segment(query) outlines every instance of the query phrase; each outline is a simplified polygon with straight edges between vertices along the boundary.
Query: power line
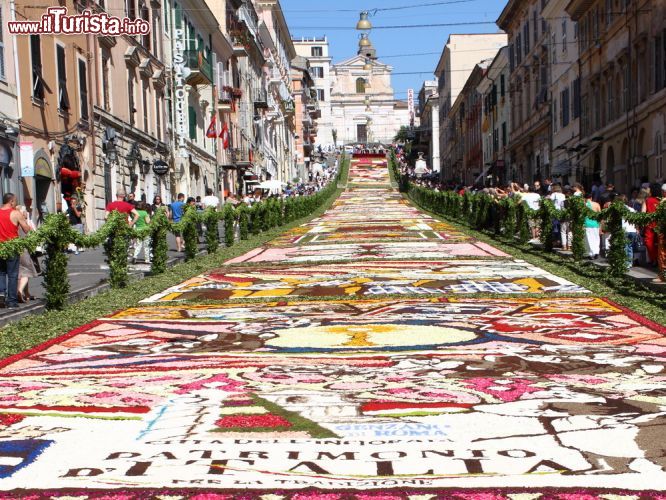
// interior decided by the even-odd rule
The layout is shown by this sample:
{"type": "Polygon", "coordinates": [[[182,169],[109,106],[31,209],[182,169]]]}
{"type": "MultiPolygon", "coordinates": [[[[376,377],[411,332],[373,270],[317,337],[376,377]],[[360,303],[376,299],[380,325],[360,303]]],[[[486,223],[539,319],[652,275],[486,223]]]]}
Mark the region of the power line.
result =
{"type": "MultiPolygon", "coordinates": [[[[371,30],[394,29],[432,28],[445,27],[467,26],[482,25],[490,25],[497,26],[495,21],[472,21],[468,22],[443,23],[429,24],[397,25],[373,26],[371,30]]],[[[356,28],[352,26],[329,26],[327,27],[317,26],[317,30],[356,31],[356,28]]],[[[312,26],[304,27],[306,26],[294,26],[289,28],[290,30],[301,29],[312,29],[312,26]]]]}
{"type": "MultiPolygon", "coordinates": [[[[466,3],[474,2],[479,0],[448,0],[446,1],[442,1],[417,4],[392,7],[365,8],[347,9],[308,9],[308,12],[314,12],[318,13],[329,12],[351,12],[358,13],[363,10],[374,13],[382,11],[389,11],[413,9],[415,8],[453,4],[466,3]]],[[[300,9],[296,10],[286,9],[282,9],[283,12],[304,12],[300,9]]]]}

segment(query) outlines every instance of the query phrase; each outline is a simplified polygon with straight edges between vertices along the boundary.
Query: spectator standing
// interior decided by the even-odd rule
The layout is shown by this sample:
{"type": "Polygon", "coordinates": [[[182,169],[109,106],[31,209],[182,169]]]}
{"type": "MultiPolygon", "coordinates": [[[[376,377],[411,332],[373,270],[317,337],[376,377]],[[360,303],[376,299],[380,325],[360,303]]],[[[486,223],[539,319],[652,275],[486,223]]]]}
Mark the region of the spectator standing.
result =
{"type": "MultiPolygon", "coordinates": [[[[84,234],[84,229],[82,217],[83,217],[82,208],[80,204],[77,196],[72,196],[70,200],[69,206],[67,210],[67,215],[70,225],[73,229],[81,234],[84,234]]],[[[77,256],[79,253],[79,249],[74,245],[74,252],[77,256]]]]}
{"type": "MultiPolygon", "coordinates": [[[[537,192],[541,189],[539,181],[537,181],[529,192],[521,194],[522,202],[526,204],[531,210],[539,210],[541,201],[541,195],[537,192]]],[[[529,224],[533,241],[539,239],[539,220],[529,218],[529,224]]]]}
{"type": "Polygon", "coordinates": [[[127,203],[131,204],[135,209],[138,203],[135,198],[135,194],[133,193],[129,193],[129,195],[127,195],[127,203]]]}
{"type": "MultiPolygon", "coordinates": [[[[586,217],[584,222],[585,232],[585,240],[587,252],[590,259],[597,259],[600,252],[600,244],[601,240],[600,235],[600,225],[597,220],[586,217]]],[[[592,193],[588,193],[586,196],[586,206],[595,213],[601,212],[601,208],[599,204],[592,200],[592,193]]]]}
{"type": "Polygon", "coordinates": [[[170,214],[169,207],[163,203],[161,196],[154,196],[153,203],[151,207],[151,214],[155,215],[160,209],[166,214],[167,218],[170,218],[170,214]]]}
{"type": "MultiPolygon", "coordinates": [[[[666,277],[666,235],[662,231],[658,236],[658,254],[657,256],[659,272],[659,277],[656,279],[661,282],[665,281],[663,277],[666,277]]],[[[660,203],[666,203],[666,183],[661,186],[661,199],[660,203]]]]}
{"type": "Polygon", "coordinates": [[[213,195],[213,189],[207,187],[206,191],[206,195],[203,199],[202,203],[204,208],[213,208],[217,209],[220,205],[220,201],[218,197],[213,195]]]}
{"type": "MultiPolygon", "coordinates": [[[[177,194],[177,201],[172,203],[170,207],[171,217],[172,222],[176,223],[180,222],[183,216],[185,204],[184,201],[186,196],[182,193],[177,194]]],[[[181,252],[183,250],[183,246],[182,235],[178,232],[174,232],[176,240],[176,247],[177,252],[181,252]]]]}
{"type": "MultiPolygon", "coordinates": [[[[622,223],[623,230],[625,231],[627,240],[626,243],[627,269],[631,269],[634,262],[634,249],[638,242],[638,232],[636,226],[630,223],[623,218],[622,223]]],[[[636,211],[629,203],[625,194],[618,196],[618,199],[624,203],[630,212],[635,213],[636,211]]]]}
{"type": "MultiPolygon", "coordinates": [[[[132,262],[134,265],[143,249],[144,254],[144,260],[147,264],[151,262],[150,244],[151,240],[150,236],[143,238],[138,238],[135,244],[132,262]]],[[[139,216],[136,222],[135,227],[138,231],[148,228],[151,220],[148,211],[148,205],[142,201],[137,203],[137,207],[136,210],[139,216]]]]}
{"type": "MultiPolygon", "coordinates": [[[[654,266],[657,266],[658,258],[658,243],[656,230],[657,226],[657,222],[652,222],[646,226],[644,234],[644,243],[646,247],[650,263],[654,266]]],[[[659,196],[661,193],[660,185],[656,184],[652,184],[650,187],[650,195],[644,202],[642,208],[642,212],[647,213],[655,213],[660,201],[659,196]]]]}
{"type": "MultiPolygon", "coordinates": [[[[0,208],[0,243],[19,238],[19,226],[27,234],[32,230],[20,212],[16,210],[17,202],[16,196],[12,193],[5,193],[2,199],[2,205],[0,208]]],[[[3,298],[4,306],[8,308],[18,308],[18,284],[19,276],[20,256],[16,255],[6,259],[0,259],[0,298],[3,298]]]]}
{"type": "MultiPolygon", "coordinates": [[[[38,277],[39,273],[30,254],[26,248],[20,255],[19,264],[19,276],[17,296],[18,302],[25,303],[34,297],[31,296],[29,292],[29,279],[38,277]]],[[[36,229],[25,207],[20,205],[17,209],[21,214],[32,231],[36,229]]]]}
{"type": "Polygon", "coordinates": [[[126,194],[124,191],[120,190],[116,194],[116,200],[107,204],[105,218],[107,219],[112,212],[116,211],[126,215],[130,226],[134,226],[138,217],[137,213],[134,206],[128,202],[124,201],[126,194]]]}

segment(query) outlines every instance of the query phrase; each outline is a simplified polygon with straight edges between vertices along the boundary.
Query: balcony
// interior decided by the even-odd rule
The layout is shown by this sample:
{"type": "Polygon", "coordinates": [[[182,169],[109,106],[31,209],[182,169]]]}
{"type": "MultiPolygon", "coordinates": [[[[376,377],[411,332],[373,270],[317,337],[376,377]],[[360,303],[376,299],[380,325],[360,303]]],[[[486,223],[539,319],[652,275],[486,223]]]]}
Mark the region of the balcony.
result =
{"type": "Polygon", "coordinates": [[[232,162],[240,168],[244,168],[249,169],[253,168],[253,156],[251,152],[247,149],[234,148],[231,151],[230,157],[232,162]]]}
{"type": "Polygon", "coordinates": [[[255,109],[268,109],[269,107],[267,93],[263,88],[259,90],[255,90],[253,94],[253,101],[255,109]]]}
{"type": "Polygon", "coordinates": [[[248,57],[248,49],[247,51],[248,42],[246,38],[243,34],[239,33],[231,33],[230,35],[232,44],[233,52],[234,57],[248,57]]]}
{"type": "Polygon", "coordinates": [[[193,86],[200,85],[208,85],[213,83],[213,75],[212,66],[209,60],[204,55],[203,51],[191,50],[186,50],[184,53],[184,61],[186,66],[190,69],[191,73],[186,79],[186,83],[193,86]]]}
{"type": "Polygon", "coordinates": [[[310,101],[306,106],[308,112],[310,116],[314,119],[321,118],[321,110],[318,102],[316,101],[310,101]]]}
{"type": "Polygon", "coordinates": [[[219,111],[228,112],[233,111],[233,98],[232,89],[227,86],[218,89],[218,105],[217,107],[219,111]]]}

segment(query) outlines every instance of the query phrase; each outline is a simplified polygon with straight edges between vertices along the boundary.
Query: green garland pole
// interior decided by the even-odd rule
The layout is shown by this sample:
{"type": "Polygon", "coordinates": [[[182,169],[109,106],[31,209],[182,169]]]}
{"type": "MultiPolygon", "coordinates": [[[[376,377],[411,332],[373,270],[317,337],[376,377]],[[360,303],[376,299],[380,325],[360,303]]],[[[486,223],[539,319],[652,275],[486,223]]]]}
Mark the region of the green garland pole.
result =
{"type": "Polygon", "coordinates": [[[606,231],[610,233],[609,251],[607,257],[609,264],[607,271],[608,276],[612,278],[622,277],[625,273],[627,269],[627,264],[626,247],[628,240],[626,233],[622,227],[623,219],[624,204],[620,200],[615,200],[609,208],[605,224],[606,231]]]}
{"type": "Polygon", "coordinates": [[[519,240],[521,244],[526,244],[530,239],[530,232],[529,223],[528,208],[522,201],[517,204],[517,214],[518,222],[519,240]]]}
{"type": "Polygon", "coordinates": [[[66,306],[70,290],[70,284],[68,274],[68,257],[66,253],[69,243],[71,228],[65,214],[52,214],[47,217],[46,243],[45,247],[46,253],[44,284],[46,291],[46,308],[50,310],[61,310],[66,306]]]}
{"type": "Polygon", "coordinates": [[[230,204],[226,204],[223,211],[224,225],[224,229],[225,243],[226,247],[230,247],[234,245],[235,239],[235,220],[236,222],[234,207],[230,204]]]}
{"type": "Polygon", "coordinates": [[[127,286],[129,281],[128,268],[128,256],[131,233],[131,229],[127,222],[127,215],[114,211],[109,216],[105,225],[108,229],[109,236],[104,244],[106,259],[110,269],[109,282],[112,288],[123,288],[127,286]]]}
{"type": "Polygon", "coordinates": [[[219,214],[214,207],[208,207],[203,214],[203,219],[206,229],[205,237],[207,252],[209,254],[214,254],[219,249],[219,231],[218,226],[219,214]]]}
{"type": "Polygon", "coordinates": [[[585,232],[584,225],[587,208],[585,205],[585,200],[579,196],[573,196],[567,199],[567,213],[570,224],[570,228],[572,235],[572,242],[571,247],[574,260],[579,261],[583,260],[585,256],[585,232]]]}
{"type": "Polygon", "coordinates": [[[194,206],[185,206],[185,212],[181,220],[180,224],[182,228],[182,235],[185,247],[185,258],[187,262],[195,258],[198,250],[198,236],[197,229],[198,215],[194,206]]]}
{"type": "Polygon", "coordinates": [[[237,216],[239,221],[239,225],[240,239],[244,241],[248,239],[249,235],[249,212],[248,208],[245,204],[241,204],[236,210],[237,212],[237,216]]]}
{"type": "Polygon", "coordinates": [[[150,227],[151,231],[151,250],[152,254],[151,265],[151,274],[156,275],[161,274],[165,272],[167,268],[168,256],[168,250],[167,235],[170,225],[166,214],[164,210],[158,210],[151,219],[150,227]]]}
{"type": "Polygon", "coordinates": [[[250,223],[251,229],[251,235],[258,235],[261,231],[260,216],[258,204],[254,204],[248,208],[251,224],[250,223]]]}
{"type": "Polygon", "coordinates": [[[551,252],[553,249],[553,212],[556,210],[551,200],[547,199],[542,199],[538,212],[538,216],[540,220],[540,240],[543,245],[544,250],[551,252]]]}

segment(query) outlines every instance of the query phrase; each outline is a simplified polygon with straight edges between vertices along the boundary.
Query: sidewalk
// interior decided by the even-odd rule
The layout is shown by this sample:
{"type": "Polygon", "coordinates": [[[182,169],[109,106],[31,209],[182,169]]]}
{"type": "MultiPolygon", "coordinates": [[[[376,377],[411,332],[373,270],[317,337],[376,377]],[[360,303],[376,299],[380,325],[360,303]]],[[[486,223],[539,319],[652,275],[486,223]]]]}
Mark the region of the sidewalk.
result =
{"type": "MultiPolygon", "coordinates": [[[[656,291],[662,292],[666,292],[666,283],[656,281],[658,277],[657,272],[651,268],[634,266],[624,275],[635,281],[656,291]]],[[[609,265],[608,261],[600,255],[599,258],[594,260],[584,260],[587,262],[603,268],[608,267],[609,265]]],[[[571,251],[566,251],[556,248],[552,251],[564,258],[572,259],[573,255],[571,251]]],[[[541,243],[530,243],[532,246],[541,248],[541,243]]]]}
{"type": "MultiPolygon", "coordinates": [[[[69,303],[74,303],[107,290],[109,286],[107,280],[109,273],[102,247],[82,251],[79,255],[69,254],[68,274],[70,282],[70,290],[69,303]]],[[[6,309],[0,309],[0,327],[19,320],[29,315],[42,313],[45,309],[45,302],[44,298],[46,293],[43,283],[44,278],[41,276],[30,280],[29,286],[30,294],[38,298],[26,304],[20,304],[19,308],[14,310],[6,309]]],[[[176,252],[175,237],[169,233],[168,238],[169,249],[168,256],[168,265],[171,266],[180,261],[184,261],[184,252],[176,252]]],[[[130,265],[130,280],[140,279],[150,270],[150,266],[139,259],[137,265],[130,265]]],[[[205,248],[205,244],[200,243],[199,248],[200,252],[205,248]]],[[[223,225],[220,224],[220,235],[223,235],[223,225]]],[[[42,267],[45,261],[42,259],[42,267]]]]}

